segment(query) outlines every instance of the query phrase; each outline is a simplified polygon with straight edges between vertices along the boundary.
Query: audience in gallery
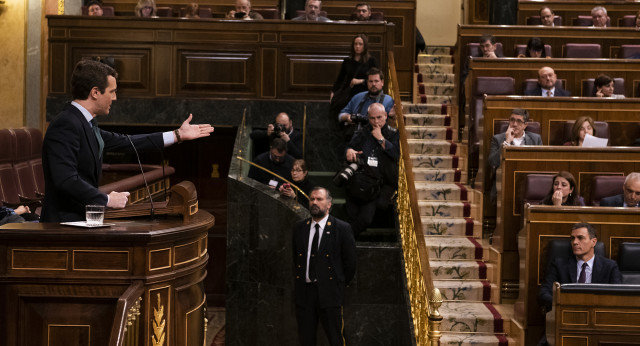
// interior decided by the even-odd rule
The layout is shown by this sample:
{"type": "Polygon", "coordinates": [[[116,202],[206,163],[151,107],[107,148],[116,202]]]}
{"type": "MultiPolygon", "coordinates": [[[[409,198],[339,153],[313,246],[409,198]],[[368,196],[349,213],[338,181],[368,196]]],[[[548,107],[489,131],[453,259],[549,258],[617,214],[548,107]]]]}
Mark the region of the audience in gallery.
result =
{"type": "Polygon", "coordinates": [[[232,10],[227,13],[226,18],[227,19],[253,20],[264,20],[263,16],[259,13],[251,10],[252,6],[250,0],[236,0],[235,5],[235,10],[232,10]]]}
{"type": "Polygon", "coordinates": [[[501,55],[497,55],[496,50],[497,44],[496,40],[494,36],[490,34],[485,34],[480,37],[479,42],[480,53],[476,57],[493,58],[504,57],[501,55]]]}
{"type": "Polygon", "coordinates": [[[586,135],[587,134],[594,136],[596,136],[596,132],[594,122],[592,118],[588,116],[580,116],[574,123],[571,132],[571,140],[563,144],[566,146],[582,146],[586,135]]]}
{"type": "Polygon", "coordinates": [[[311,21],[328,22],[332,21],[328,18],[320,15],[322,4],[322,0],[307,0],[305,4],[305,13],[292,19],[292,20],[297,21],[311,21]]]}
{"type": "Polygon", "coordinates": [[[199,13],[199,5],[196,3],[190,3],[186,8],[184,17],[182,18],[193,19],[198,19],[200,18],[199,13]]]}
{"type": "Polygon", "coordinates": [[[368,49],[368,37],[364,34],[358,34],[353,39],[350,49],[350,55],[342,61],[341,67],[330,94],[330,99],[332,110],[335,114],[341,110],[349,101],[352,97],[361,92],[367,91],[367,72],[374,67],[378,67],[378,63],[375,57],[370,55],[368,49]],[[337,100],[333,100],[336,93],[340,94],[337,100]]]}
{"type": "Polygon", "coordinates": [[[135,8],[135,15],[138,17],[155,17],[157,11],[156,4],[154,0],[139,0],[135,8]]]}
{"type": "Polygon", "coordinates": [[[617,99],[622,99],[626,97],[621,94],[614,94],[614,80],[609,76],[604,74],[600,74],[595,78],[594,83],[594,88],[595,96],[600,98],[605,97],[617,99]]]}
{"type": "Polygon", "coordinates": [[[609,19],[606,8],[605,8],[601,6],[596,6],[591,10],[591,14],[593,23],[593,27],[600,27],[602,28],[607,27],[607,22],[609,19]]]}
{"type": "Polygon", "coordinates": [[[625,179],[623,187],[623,194],[607,197],[603,198],[600,202],[600,206],[615,207],[640,207],[640,173],[632,172],[625,179]]]}
{"type": "Polygon", "coordinates": [[[302,133],[293,127],[293,122],[287,113],[282,112],[277,115],[273,124],[267,124],[267,131],[255,129],[250,135],[250,136],[254,144],[254,156],[262,153],[268,151],[272,142],[275,138],[279,138],[286,142],[288,154],[297,159],[301,159],[303,156],[303,139],[302,133]]]}
{"type": "Polygon", "coordinates": [[[259,168],[253,165],[249,169],[248,177],[267,185],[274,190],[278,185],[283,183],[281,177],[287,180],[291,180],[291,169],[295,160],[293,157],[287,154],[287,143],[280,138],[275,138],[271,143],[270,150],[255,157],[253,161],[259,168]],[[275,176],[273,173],[277,174],[279,176],[275,176]]]}
{"type": "Polygon", "coordinates": [[[567,206],[585,206],[584,199],[580,196],[576,190],[577,185],[574,176],[569,172],[565,171],[561,171],[554,176],[552,186],[548,194],[542,201],[542,205],[567,206]]]}
{"type": "Polygon", "coordinates": [[[87,10],[88,16],[103,16],[103,11],[101,2],[100,2],[96,0],[92,0],[94,1],[90,1],[87,5],[87,10]]]}
{"type": "Polygon", "coordinates": [[[544,6],[546,7],[542,7],[539,11],[540,18],[542,25],[547,26],[555,26],[554,23],[555,14],[551,8],[544,6]]]}
{"type": "Polygon", "coordinates": [[[547,97],[564,96],[571,96],[571,93],[568,91],[556,86],[557,76],[555,72],[551,67],[546,66],[541,68],[538,72],[538,85],[536,88],[525,90],[524,94],[527,96],[543,96],[547,97]]]}
{"type": "Polygon", "coordinates": [[[542,58],[547,58],[544,42],[540,38],[536,37],[532,37],[528,41],[524,56],[521,55],[517,57],[521,57],[542,58]]]}
{"type": "Polygon", "coordinates": [[[296,198],[299,203],[307,209],[309,206],[309,201],[308,197],[315,186],[308,178],[308,169],[305,160],[299,159],[294,161],[291,171],[291,180],[298,189],[305,193],[303,194],[289,184],[287,183],[281,184],[278,189],[282,195],[291,198],[296,198]]]}

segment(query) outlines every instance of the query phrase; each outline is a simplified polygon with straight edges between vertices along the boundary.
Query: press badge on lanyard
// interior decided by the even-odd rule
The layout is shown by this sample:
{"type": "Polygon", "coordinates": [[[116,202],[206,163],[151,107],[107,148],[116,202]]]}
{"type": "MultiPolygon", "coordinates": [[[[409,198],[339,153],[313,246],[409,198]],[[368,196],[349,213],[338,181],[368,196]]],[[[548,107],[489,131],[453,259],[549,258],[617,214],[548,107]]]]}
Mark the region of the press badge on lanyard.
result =
{"type": "Polygon", "coordinates": [[[367,164],[371,167],[378,167],[378,161],[377,157],[373,156],[369,156],[371,157],[368,157],[367,164]]]}

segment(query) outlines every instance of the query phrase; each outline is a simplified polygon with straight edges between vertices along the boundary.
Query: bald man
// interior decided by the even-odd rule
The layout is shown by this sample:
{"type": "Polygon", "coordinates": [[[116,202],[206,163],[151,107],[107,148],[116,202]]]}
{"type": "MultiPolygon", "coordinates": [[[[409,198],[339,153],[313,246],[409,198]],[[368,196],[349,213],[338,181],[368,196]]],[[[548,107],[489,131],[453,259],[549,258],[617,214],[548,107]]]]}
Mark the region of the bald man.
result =
{"type": "Polygon", "coordinates": [[[267,130],[254,130],[250,136],[254,144],[254,156],[267,151],[274,138],[282,138],[287,144],[287,153],[297,159],[303,159],[303,152],[302,133],[294,128],[292,120],[286,112],[282,112],[277,115],[273,124],[268,124],[267,130]]]}
{"type": "Polygon", "coordinates": [[[538,85],[536,88],[525,90],[524,94],[527,96],[543,96],[547,97],[564,96],[571,96],[571,93],[569,91],[565,90],[558,86],[556,86],[557,76],[555,72],[551,67],[546,66],[541,68],[538,72],[538,85]]]}

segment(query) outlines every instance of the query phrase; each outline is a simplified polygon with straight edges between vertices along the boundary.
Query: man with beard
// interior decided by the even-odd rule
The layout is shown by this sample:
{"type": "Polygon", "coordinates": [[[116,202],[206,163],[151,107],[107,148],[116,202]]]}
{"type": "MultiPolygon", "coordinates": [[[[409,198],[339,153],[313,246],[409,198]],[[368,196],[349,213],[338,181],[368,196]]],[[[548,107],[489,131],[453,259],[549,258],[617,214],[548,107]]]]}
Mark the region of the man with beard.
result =
{"type": "Polygon", "coordinates": [[[292,245],[295,283],[294,294],[298,327],[298,333],[300,345],[315,345],[318,320],[322,325],[330,345],[344,345],[342,307],[344,295],[344,289],[354,277],[356,270],[356,253],[355,242],[350,225],[328,214],[332,204],[332,197],[327,189],[320,187],[314,187],[309,197],[309,201],[311,218],[297,223],[293,229],[293,240],[292,245]]]}
{"type": "Polygon", "coordinates": [[[371,14],[370,5],[367,3],[358,3],[356,6],[355,10],[356,18],[357,21],[368,21],[370,20],[371,14]]]}
{"type": "Polygon", "coordinates": [[[287,154],[287,144],[282,138],[275,138],[270,145],[270,150],[255,157],[253,161],[255,164],[269,171],[266,171],[255,166],[251,166],[248,175],[248,177],[264,184],[269,185],[270,188],[275,189],[279,184],[283,183],[281,177],[291,182],[291,170],[295,159],[291,156],[287,154]],[[277,174],[278,176],[273,175],[270,172],[277,174]]]}
{"type": "Polygon", "coordinates": [[[250,136],[253,142],[254,150],[254,155],[260,154],[267,151],[269,147],[269,143],[276,138],[282,138],[287,144],[287,150],[290,155],[297,159],[302,159],[303,155],[302,149],[303,149],[302,141],[303,137],[300,131],[294,129],[292,121],[286,112],[282,112],[277,115],[273,124],[269,124],[266,131],[262,130],[254,130],[250,136]]]}
{"type": "Polygon", "coordinates": [[[362,123],[367,121],[367,113],[370,105],[374,103],[379,103],[383,105],[386,113],[392,118],[395,118],[394,101],[389,95],[384,94],[383,90],[384,82],[384,74],[379,68],[371,68],[367,73],[367,85],[368,91],[359,93],[353,96],[349,103],[341,110],[338,118],[339,122],[343,122],[348,125],[355,124],[351,116],[355,115],[362,119],[362,123]]]}
{"type": "Polygon", "coordinates": [[[321,0],[307,0],[305,4],[305,13],[292,19],[292,20],[297,21],[310,21],[327,22],[332,21],[328,18],[320,15],[322,3],[321,0]]]}

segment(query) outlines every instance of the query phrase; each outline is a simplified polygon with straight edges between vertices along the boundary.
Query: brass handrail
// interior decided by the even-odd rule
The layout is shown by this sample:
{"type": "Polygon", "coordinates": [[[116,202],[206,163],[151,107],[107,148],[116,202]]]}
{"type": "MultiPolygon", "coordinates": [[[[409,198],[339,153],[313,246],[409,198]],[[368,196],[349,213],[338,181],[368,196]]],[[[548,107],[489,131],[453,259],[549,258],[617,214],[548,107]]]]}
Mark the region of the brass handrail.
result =
{"type": "Polygon", "coordinates": [[[439,290],[434,289],[421,219],[418,206],[409,148],[406,134],[402,107],[396,73],[394,56],[392,51],[388,51],[388,84],[389,94],[395,101],[396,124],[400,135],[400,151],[398,193],[397,199],[399,224],[410,303],[416,341],[417,346],[438,345],[440,336],[439,329],[439,323],[442,319],[438,312],[441,301],[439,290]]]}

